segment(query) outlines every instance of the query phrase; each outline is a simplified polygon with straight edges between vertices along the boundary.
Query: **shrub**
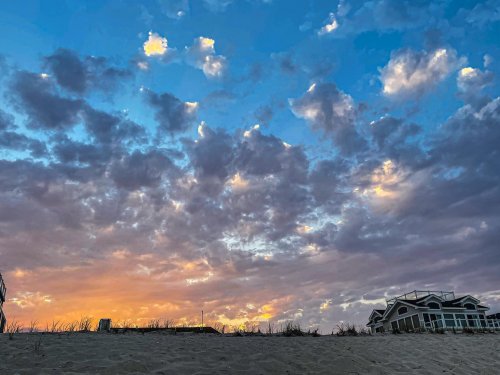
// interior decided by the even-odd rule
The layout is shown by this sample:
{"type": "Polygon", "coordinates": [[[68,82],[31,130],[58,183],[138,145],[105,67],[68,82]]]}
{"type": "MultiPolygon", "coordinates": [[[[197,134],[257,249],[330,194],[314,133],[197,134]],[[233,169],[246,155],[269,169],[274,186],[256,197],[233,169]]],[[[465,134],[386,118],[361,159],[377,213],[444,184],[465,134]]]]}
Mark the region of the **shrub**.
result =
{"type": "Polygon", "coordinates": [[[21,328],[20,324],[15,320],[11,320],[13,321],[9,322],[6,328],[6,332],[8,333],[9,339],[10,340],[12,340],[14,338],[14,334],[19,333],[21,332],[21,328]]]}
{"type": "Polygon", "coordinates": [[[288,322],[285,326],[284,330],[282,330],[282,334],[287,337],[296,336],[304,336],[304,332],[302,330],[300,326],[300,324],[293,324],[293,322],[288,322]]]}

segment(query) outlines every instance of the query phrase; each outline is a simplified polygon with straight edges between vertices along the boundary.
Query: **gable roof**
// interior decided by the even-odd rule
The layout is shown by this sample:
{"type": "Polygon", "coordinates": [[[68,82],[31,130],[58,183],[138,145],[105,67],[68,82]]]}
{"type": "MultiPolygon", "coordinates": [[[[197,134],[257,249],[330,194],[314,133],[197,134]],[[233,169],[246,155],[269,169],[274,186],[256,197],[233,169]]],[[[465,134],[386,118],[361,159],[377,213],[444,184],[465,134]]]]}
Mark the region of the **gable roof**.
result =
{"type": "Polygon", "coordinates": [[[399,305],[400,304],[408,305],[411,307],[418,309],[428,309],[428,307],[423,305],[419,305],[416,301],[417,300],[406,300],[400,299],[396,301],[396,302],[386,309],[383,318],[384,321],[390,313],[394,310],[395,306],[399,305]]]}
{"type": "Polygon", "coordinates": [[[379,315],[377,316],[383,317],[385,310],[383,309],[373,309],[372,312],[369,317],[369,321],[367,325],[367,326],[373,323],[374,315],[379,315]]]}
{"type": "Polygon", "coordinates": [[[370,322],[374,317],[374,315],[376,315],[383,316],[383,315],[385,311],[386,310],[380,309],[373,309],[371,314],[370,314],[369,318],[370,322]]]}
{"type": "Polygon", "coordinates": [[[468,295],[458,298],[456,298],[452,300],[448,301],[451,302],[453,304],[457,304],[461,303],[464,299],[470,299],[474,300],[476,304],[480,302],[479,300],[475,298],[470,295],[468,295]]]}

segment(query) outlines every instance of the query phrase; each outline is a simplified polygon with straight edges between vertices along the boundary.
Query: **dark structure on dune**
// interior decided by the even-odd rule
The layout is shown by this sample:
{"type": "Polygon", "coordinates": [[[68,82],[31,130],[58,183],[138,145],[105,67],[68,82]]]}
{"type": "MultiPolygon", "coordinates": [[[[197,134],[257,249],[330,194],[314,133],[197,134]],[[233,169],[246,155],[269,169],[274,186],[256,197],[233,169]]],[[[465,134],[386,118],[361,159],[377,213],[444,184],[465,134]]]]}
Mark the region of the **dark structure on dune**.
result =
{"type": "Polygon", "coordinates": [[[6,326],[6,319],[5,315],[3,311],[3,303],[5,302],[6,294],[6,288],[1,273],[0,274],[0,333],[3,333],[6,326]]]}

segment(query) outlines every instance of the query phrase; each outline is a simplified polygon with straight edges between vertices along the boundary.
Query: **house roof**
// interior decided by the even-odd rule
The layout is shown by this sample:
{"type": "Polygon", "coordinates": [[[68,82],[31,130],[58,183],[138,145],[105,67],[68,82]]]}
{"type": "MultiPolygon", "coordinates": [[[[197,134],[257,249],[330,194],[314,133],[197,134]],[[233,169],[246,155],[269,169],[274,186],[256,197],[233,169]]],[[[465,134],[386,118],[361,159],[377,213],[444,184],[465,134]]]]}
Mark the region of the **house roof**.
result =
{"type": "MultiPolygon", "coordinates": [[[[480,301],[469,295],[458,298],[453,299],[448,301],[444,300],[436,295],[432,294],[427,296],[426,296],[415,299],[399,299],[396,301],[401,301],[416,307],[421,307],[426,308],[427,306],[423,302],[427,299],[433,296],[439,299],[442,307],[457,308],[462,308],[458,304],[466,298],[470,298],[478,302],[480,301]]],[[[480,308],[488,308],[478,304],[477,307],[480,308]]]]}
{"type": "Polygon", "coordinates": [[[374,309],[370,315],[369,321],[367,325],[367,326],[371,325],[374,321],[373,315],[376,314],[380,316],[381,317],[383,317],[385,310],[383,309],[374,309]]]}

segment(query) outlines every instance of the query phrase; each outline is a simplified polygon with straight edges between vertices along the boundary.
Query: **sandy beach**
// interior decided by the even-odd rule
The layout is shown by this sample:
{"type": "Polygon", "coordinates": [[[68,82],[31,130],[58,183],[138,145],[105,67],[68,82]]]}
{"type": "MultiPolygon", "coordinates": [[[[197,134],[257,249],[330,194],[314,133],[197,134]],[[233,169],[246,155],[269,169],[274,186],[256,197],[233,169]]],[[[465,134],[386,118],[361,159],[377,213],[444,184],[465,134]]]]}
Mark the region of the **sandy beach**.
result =
{"type": "Polygon", "coordinates": [[[0,336],[0,374],[216,374],[422,374],[498,374],[500,370],[500,334],[455,335],[417,334],[352,337],[323,336],[319,337],[238,337],[196,334],[171,335],[162,333],[132,334],[99,334],[95,333],[39,334],[17,334],[12,341],[6,334],[0,336]]]}

